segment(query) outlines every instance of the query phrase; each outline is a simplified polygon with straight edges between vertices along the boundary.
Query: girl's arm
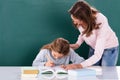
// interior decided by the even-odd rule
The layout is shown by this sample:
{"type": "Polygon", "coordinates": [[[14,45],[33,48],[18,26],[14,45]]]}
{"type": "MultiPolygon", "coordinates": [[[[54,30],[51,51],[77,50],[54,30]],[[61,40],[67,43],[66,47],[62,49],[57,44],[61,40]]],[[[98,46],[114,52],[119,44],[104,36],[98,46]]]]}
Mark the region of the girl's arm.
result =
{"type": "Polygon", "coordinates": [[[71,60],[73,64],[78,64],[84,61],[84,58],[79,56],[73,49],[70,49],[70,62],[71,60]]]}
{"type": "Polygon", "coordinates": [[[49,52],[45,49],[42,49],[38,54],[36,58],[34,60],[32,64],[32,66],[44,66],[47,61],[47,59],[45,55],[45,54],[49,52]]]}

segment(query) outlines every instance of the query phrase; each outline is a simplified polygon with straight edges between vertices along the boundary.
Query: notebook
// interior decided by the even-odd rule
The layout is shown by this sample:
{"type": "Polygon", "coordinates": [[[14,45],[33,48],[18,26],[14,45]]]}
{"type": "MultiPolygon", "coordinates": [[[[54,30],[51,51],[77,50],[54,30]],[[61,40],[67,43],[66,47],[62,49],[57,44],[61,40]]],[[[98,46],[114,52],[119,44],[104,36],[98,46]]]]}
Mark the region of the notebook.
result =
{"type": "Polygon", "coordinates": [[[44,74],[67,74],[68,73],[67,70],[64,69],[59,66],[54,66],[56,67],[46,67],[38,69],[42,72],[39,73],[44,74]]]}

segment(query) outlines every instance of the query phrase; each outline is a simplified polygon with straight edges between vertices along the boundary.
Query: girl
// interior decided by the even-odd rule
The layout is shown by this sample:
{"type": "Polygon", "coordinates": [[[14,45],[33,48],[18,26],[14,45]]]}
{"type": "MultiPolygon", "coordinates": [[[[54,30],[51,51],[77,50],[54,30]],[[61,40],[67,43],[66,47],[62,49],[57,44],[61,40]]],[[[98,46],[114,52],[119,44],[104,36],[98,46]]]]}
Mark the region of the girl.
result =
{"type": "Polygon", "coordinates": [[[101,13],[95,9],[91,7],[88,3],[82,0],[75,3],[69,11],[69,12],[71,15],[71,16],[73,23],[78,30],[79,30],[80,34],[76,43],[70,45],[71,48],[76,49],[85,41],[90,47],[89,56],[89,58],[81,63],[77,64],[73,64],[65,66],[63,67],[66,69],[71,69],[82,68],[93,65],[102,66],[115,66],[117,62],[119,50],[119,45],[117,36],[116,36],[114,31],[109,26],[107,18],[101,13]]]}
{"type": "Polygon", "coordinates": [[[84,59],[78,55],[78,54],[73,51],[75,50],[70,49],[70,46],[68,41],[62,38],[58,38],[56,39],[51,43],[44,46],[42,48],[37,56],[33,62],[33,66],[47,66],[51,67],[60,65],[64,65],[69,64],[70,61],[75,64],[81,63],[84,59]]]}

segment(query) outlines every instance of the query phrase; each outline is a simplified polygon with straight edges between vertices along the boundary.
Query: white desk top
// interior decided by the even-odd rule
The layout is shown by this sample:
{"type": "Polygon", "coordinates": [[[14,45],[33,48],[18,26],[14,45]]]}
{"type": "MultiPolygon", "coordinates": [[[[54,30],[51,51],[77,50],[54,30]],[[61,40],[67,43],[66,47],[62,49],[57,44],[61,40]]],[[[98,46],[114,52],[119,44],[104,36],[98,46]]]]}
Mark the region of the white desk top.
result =
{"type": "Polygon", "coordinates": [[[90,67],[91,69],[95,69],[97,71],[97,75],[93,77],[87,77],[89,76],[83,77],[76,77],[65,75],[68,76],[62,79],[58,78],[50,79],[51,78],[45,79],[44,77],[44,79],[40,76],[37,78],[21,78],[21,67],[0,67],[0,80],[88,80],[86,79],[91,80],[120,80],[120,66],[114,67],[103,67],[93,66],[95,67],[90,67]]]}

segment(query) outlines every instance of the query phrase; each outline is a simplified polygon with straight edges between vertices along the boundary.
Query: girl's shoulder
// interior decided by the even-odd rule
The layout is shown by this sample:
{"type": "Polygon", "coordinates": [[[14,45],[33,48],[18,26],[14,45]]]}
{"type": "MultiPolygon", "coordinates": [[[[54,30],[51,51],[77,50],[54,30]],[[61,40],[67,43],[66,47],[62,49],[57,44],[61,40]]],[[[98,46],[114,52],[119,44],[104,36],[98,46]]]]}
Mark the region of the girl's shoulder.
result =
{"type": "Polygon", "coordinates": [[[75,53],[75,51],[71,48],[70,47],[69,55],[74,55],[75,53]]]}
{"type": "Polygon", "coordinates": [[[42,49],[39,51],[49,51],[49,49],[42,49]]]}
{"type": "Polygon", "coordinates": [[[50,50],[48,49],[41,49],[39,53],[44,53],[45,54],[50,52],[50,50]]]}

